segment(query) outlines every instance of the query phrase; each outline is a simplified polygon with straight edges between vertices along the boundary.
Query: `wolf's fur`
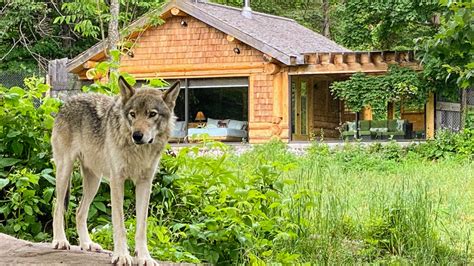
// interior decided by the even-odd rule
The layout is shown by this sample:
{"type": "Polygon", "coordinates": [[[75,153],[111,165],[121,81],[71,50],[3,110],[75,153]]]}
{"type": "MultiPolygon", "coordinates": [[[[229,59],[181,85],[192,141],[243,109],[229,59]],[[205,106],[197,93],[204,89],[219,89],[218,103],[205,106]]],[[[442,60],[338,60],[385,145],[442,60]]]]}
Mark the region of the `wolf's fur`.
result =
{"type": "Polygon", "coordinates": [[[83,196],[77,211],[76,220],[78,234],[81,248],[90,251],[101,251],[101,247],[90,239],[87,228],[87,216],[90,205],[99,187],[101,178],[104,177],[110,179],[114,248],[113,263],[131,266],[132,260],[127,247],[123,210],[124,181],[131,178],[136,186],[136,212],[137,220],[135,262],[140,265],[152,265],[157,263],[148,254],[146,236],[146,220],[152,181],[159,163],[160,156],[169,137],[175,119],[173,111],[180,87],[178,82],[164,93],[154,89],[141,89],[136,91],[120,76],[121,96],[114,98],[98,94],[83,94],[72,97],[61,109],[56,118],[52,136],[53,155],[57,170],[56,175],[56,201],[53,220],[53,246],[57,249],[70,249],[64,230],[64,221],[65,201],[74,162],[79,159],[83,181],[83,196]]]}

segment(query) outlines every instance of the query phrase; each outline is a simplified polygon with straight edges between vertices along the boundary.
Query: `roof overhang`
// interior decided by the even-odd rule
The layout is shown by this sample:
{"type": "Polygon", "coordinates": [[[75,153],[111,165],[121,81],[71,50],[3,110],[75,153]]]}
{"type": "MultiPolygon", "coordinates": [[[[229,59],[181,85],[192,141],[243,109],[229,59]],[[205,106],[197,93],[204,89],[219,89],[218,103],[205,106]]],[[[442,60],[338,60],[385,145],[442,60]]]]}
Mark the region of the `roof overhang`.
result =
{"type": "Polygon", "coordinates": [[[290,67],[289,75],[323,74],[351,74],[359,72],[370,73],[385,73],[388,69],[390,65],[394,64],[411,68],[415,70],[423,70],[420,62],[415,59],[415,51],[359,51],[355,52],[331,53],[312,53],[304,55],[304,65],[290,67]]]}
{"type": "MultiPolygon", "coordinates": [[[[171,9],[177,8],[187,14],[225,33],[234,37],[240,41],[264,53],[269,55],[280,62],[286,65],[298,65],[305,64],[305,54],[293,55],[286,54],[272,46],[263,42],[228,24],[223,23],[211,14],[202,11],[195,7],[189,2],[185,1],[173,0],[166,4],[159,10],[152,11],[141,17],[124,29],[121,35],[122,38],[126,37],[149,24],[149,14],[154,14],[159,12],[159,15],[163,20],[172,16],[171,9]]],[[[102,60],[106,57],[107,39],[105,39],[96,44],[69,61],[67,65],[67,69],[69,72],[78,73],[83,69],[83,65],[88,61],[97,61],[102,60]]]]}

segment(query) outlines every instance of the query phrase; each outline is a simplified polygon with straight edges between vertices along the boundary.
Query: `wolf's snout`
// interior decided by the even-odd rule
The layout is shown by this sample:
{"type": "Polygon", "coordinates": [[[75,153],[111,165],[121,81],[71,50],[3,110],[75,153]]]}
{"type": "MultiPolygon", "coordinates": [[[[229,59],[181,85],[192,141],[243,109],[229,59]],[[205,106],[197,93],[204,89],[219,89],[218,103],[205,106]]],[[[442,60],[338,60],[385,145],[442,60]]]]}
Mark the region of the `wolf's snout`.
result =
{"type": "Polygon", "coordinates": [[[135,143],[140,144],[142,143],[143,136],[144,136],[142,132],[138,131],[134,131],[136,132],[133,132],[132,137],[135,143]]]}

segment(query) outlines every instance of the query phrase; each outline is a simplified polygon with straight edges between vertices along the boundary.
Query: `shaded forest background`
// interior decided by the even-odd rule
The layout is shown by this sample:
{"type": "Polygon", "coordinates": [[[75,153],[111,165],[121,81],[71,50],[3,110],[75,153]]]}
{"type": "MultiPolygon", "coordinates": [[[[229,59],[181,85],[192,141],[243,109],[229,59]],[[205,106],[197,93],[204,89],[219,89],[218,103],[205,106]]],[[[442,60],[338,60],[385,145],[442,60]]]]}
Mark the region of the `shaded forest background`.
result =
{"type": "MultiPolygon", "coordinates": [[[[457,94],[460,88],[472,87],[474,79],[474,60],[473,43],[474,37],[473,14],[473,4],[469,1],[434,0],[371,1],[367,0],[251,0],[252,10],[290,18],[352,50],[360,51],[383,50],[416,50],[424,69],[421,75],[430,90],[457,94]]],[[[108,36],[107,30],[110,17],[110,0],[0,0],[0,74],[22,72],[26,75],[36,73],[45,73],[49,60],[67,57],[71,58],[108,36]]],[[[119,28],[124,28],[137,18],[147,13],[153,18],[153,11],[162,6],[165,0],[120,0],[119,28]]],[[[214,0],[211,2],[238,7],[242,7],[243,0],[214,0]]]]}
{"type": "MultiPolygon", "coordinates": [[[[444,9],[437,1],[405,1],[327,0],[251,0],[252,10],[286,17],[294,19],[305,26],[330,38],[342,45],[353,50],[376,50],[381,49],[400,50],[413,49],[418,39],[427,36],[431,36],[436,32],[439,25],[439,15],[444,9]]],[[[109,17],[109,3],[104,0],[0,0],[0,71],[32,71],[45,70],[48,60],[65,57],[71,58],[107,36],[107,25],[109,17]]],[[[164,0],[121,0],[120,26],[123,27],[148,11],[157,8],[163,4],[164,0]]],[[[213,2],[232,6],[241,7],[243,0],[214,0],[213,2]]]]}

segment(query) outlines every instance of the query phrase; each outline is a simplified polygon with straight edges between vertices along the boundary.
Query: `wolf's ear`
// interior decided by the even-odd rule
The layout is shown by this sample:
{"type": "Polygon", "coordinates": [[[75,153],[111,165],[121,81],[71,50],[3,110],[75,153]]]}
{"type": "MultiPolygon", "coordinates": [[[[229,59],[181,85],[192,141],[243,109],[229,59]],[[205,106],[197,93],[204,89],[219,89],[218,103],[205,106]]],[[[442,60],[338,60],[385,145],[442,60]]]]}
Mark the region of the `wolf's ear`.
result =
{"type": "Polygon", "coordinates": [[[125,104],[135,93],[135,91],[131,85],[121,76],[119,76],[118,82],[122,99],[122,102],[125,104]]]}
{"type": "Polygon", "coordinates": [[[180,81],[176,81],[164,94],[163,98],[165,102],[171,110],[173,110],[175,106],[175,103],[180,91],[181,86],[180,85],[180,81]]]}

